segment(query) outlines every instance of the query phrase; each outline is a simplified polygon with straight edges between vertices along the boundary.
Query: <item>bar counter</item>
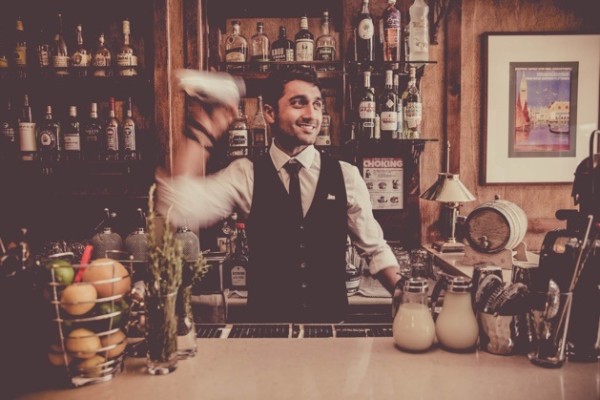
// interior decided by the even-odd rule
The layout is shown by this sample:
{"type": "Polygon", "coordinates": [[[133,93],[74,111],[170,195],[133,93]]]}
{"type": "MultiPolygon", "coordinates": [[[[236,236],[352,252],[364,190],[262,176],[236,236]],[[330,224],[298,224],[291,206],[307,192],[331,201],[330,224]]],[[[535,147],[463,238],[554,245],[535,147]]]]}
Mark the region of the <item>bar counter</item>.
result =
{"type": "Polygon", "coordinates": [[[532,364],[523,355],[499,356],[480,351],[473,353],[453,353],[437,348],[421,354],[406,353],[395,348],[392,338],[246,339],[198,339],[198,354],[192,359],[180,361],[177,370],[167,376],[153,376],[146,374],[144,358],[128,358],[125,363],[125,370],[110,381],[74,389],[49,390],[23,395],[22,399],[150,400],[155,399],[382,399],[461,399],[507,400],[516,399],[533,400],[537,399],[594,400],[600,399],[600,364],[568,362],[560,369],[545,369],[532,364]]]}

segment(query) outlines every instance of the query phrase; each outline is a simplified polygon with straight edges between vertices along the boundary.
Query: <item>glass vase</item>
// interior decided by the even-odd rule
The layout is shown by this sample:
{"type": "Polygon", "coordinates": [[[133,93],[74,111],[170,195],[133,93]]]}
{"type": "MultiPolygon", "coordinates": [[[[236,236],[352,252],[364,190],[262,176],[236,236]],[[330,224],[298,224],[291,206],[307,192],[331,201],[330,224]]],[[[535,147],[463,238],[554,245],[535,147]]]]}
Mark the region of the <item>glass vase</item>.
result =
{"type": "Polygon", "coordinates": [[[180,287],[177,296],[177,350],[178,358],[182,360],[196,356],[195,355],[197,350],[196,337],[196,331],[194,321],[192,306],[192,285],[180,287]]]}
{"type": "Polygon", "coordinates": [[[148,372],[153,375],[162,375],[172,373],[177,367],[178,358],[177,355],[177,321],[176,308],[177,292],[166,295],[148,295],[146,299],[146,313],[147,322],[146,339],[148,348],[147,359],[147,364],[148,372]]]}

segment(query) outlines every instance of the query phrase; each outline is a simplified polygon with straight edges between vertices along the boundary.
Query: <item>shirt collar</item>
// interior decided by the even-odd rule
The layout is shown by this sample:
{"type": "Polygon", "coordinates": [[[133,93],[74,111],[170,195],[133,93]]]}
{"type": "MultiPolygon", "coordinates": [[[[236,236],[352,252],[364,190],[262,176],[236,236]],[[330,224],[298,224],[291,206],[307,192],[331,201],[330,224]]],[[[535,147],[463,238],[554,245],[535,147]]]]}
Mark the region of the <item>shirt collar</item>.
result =
{"type": "Polygon", "coordinates": [[[296,159],[304,168],[309,169],[311,166],[315,158],[317,152],[314,145],[310,145],[301,152],[294,157],[290,157],[276,146],[275,144],[272,144],[269,149],[269,153],[276,169],[278,173],[282,167],[292,158],[296,159]]]}

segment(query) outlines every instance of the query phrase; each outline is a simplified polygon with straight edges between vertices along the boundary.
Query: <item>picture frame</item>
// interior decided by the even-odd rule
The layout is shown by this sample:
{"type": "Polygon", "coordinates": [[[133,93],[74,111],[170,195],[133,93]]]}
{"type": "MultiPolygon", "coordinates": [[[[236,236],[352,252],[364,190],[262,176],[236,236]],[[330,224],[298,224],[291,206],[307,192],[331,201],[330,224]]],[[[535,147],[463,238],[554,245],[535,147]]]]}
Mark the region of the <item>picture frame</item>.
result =
{"type": "Polygon", "coordinates": [[[499,184],[572,183],[577,166],[589,153],[589,139],[592,132],[599,127],[600,69],[600,34],[510,33],[485,33],[482,38],[483,71],[482,76],[482,164],[481,185],[499,184]]]}

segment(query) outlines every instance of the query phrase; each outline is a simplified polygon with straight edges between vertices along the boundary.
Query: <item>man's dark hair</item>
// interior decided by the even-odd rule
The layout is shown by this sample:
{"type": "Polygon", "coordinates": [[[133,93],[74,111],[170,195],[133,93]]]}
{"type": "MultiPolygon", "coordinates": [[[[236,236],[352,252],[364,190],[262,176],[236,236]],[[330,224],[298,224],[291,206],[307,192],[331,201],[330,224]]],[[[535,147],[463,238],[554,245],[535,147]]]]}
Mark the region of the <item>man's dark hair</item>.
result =
{"type": "Polygon", "coordinates": [[[265,104],[270,104],[276,111],[278,100],[282,97],[285,84],[294,80],[299,80],[314,84],[316,86],[321,90],[321,85],[314,70],[308,67],[296,66],[292,66],[291,68],[274,71],[270,74],[265,83],[263,91],[263,99],[265,104]]]}

